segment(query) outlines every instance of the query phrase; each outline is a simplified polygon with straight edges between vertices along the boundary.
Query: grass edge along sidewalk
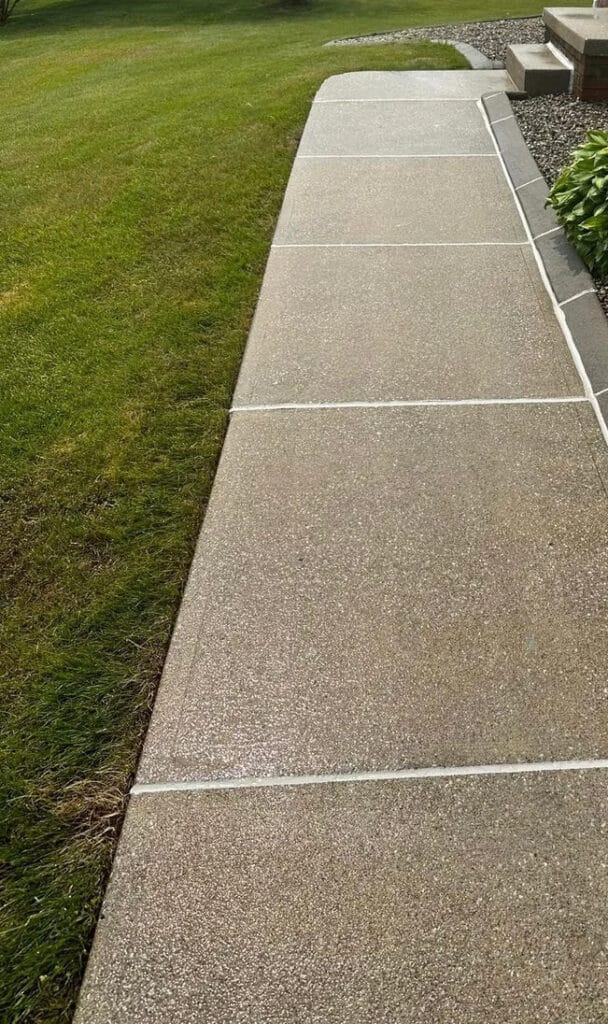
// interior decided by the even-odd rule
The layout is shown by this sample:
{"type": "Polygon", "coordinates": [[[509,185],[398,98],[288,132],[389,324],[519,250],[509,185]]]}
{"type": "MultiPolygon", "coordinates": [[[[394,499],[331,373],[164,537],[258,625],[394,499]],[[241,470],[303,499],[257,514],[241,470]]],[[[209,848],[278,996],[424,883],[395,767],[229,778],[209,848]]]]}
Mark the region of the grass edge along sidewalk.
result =
{"type": "MultiPolygon", "coordinates": [[[[2,452],[1,524],[3,540],[2,707],[3,890],[0,1018],[8,1022],[69,1020],[102,893],[121,813],[221,445],[230,397],[275,220],[301,127],[318,84],[330,74],[354,69],[463,67],[456,52],[440,45],[324,50],[321,44],[339,34],[453,17],[453,4],[419,4],[405,19],[398,3],[320,3],[293,13],[254,3],[218,1],[211,11],[194,0],[118,3],[24,0],[0,38],[8,92],[0,112],[3,165],[0,303],[2,452]]],[[[480,17],[489,7],[475,3],[459,11],[462,19],[480,17]]],[[[529,13],[521,2],[509,13],[529,13]]]]}

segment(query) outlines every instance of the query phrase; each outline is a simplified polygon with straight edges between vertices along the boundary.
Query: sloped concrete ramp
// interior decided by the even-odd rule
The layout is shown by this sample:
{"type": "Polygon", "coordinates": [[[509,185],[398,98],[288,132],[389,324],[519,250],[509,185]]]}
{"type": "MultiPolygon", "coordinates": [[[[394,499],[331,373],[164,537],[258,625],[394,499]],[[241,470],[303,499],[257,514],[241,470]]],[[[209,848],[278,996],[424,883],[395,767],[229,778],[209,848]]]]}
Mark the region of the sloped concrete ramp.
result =
{"type": "Polygon", "coordinates": [[[482,93],[510,87],[504,72],[354,73],[326,81],[313,106],[286,195],[237,389],[228,435],[165,670],[77,1012],[77,1024],[236,1024],[240,1022],[367,1024],[570,1024],[608,1020],[607,941],[608,720],[608,456],[588,387],[537,265],[532,241],[477,101],[482,93]]]}

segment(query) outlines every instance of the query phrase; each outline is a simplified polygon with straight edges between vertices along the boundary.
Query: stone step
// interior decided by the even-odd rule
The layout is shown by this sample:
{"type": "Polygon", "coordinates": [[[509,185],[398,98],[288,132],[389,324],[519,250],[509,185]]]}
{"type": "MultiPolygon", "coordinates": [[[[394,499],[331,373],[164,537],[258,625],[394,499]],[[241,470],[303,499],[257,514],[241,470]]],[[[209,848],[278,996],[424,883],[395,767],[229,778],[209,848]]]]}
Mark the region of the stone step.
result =
{"type": "Polygon", "coordinates": [[[582,7],[569,8],[548,8],[543,11],[543,16],[548,42],[552,43],[573,65],[572,93],[576,97],[585,101],[605,101],[608,97],[608,10],[600,8],[582,7]]]}
{"type": "Polygon", "coordinates": [[[506,68],[517,88],[532,96],[570,92],[571,70],[559,60],[546,44],[519,44],[508,46],[506,58],[506,68]]]}

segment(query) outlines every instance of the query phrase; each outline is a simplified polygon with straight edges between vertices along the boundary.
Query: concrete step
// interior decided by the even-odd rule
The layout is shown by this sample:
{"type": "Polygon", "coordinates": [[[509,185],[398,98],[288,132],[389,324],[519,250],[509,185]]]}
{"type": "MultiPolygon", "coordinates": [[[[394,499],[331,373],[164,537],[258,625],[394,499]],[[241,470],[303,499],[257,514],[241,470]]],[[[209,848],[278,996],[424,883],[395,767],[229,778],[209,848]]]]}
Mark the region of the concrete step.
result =
{"type": "Polygon", "coordinates": [[[507,47],[506,68],[518,89],[527,93],[531,96],[569,92],[571,73],[569,68],[559,60],[546,44],[520,44],[507,47]]]}

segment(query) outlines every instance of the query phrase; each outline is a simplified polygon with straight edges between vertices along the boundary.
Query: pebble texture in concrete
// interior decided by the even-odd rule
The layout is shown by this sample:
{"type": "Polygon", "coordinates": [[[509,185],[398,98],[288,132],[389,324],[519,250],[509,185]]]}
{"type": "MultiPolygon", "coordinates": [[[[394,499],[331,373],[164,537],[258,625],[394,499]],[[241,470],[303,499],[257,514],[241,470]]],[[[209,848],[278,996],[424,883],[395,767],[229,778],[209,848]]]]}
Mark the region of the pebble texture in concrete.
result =
{"type": "Polygon", "coordinates": [[[604,487],[608,480],[608,451],[597,441],[594,417],[586,405],[548,405],[266,412],[236,415],[229,430],[201,554],[206,573],[197,583],[202,620],[194,625],[191,642],[199,641],[189,674],[162,686],[139,773],[139,781],[311,773],[410,766],[600,756],[605,746],[605,657],[608,646],[608,520],[604,487]]]}
{"type": "Polygon", "coordinates": [[[276,244],[402,243],[407,244],[524,242],[526,236],[496,157],[415,157],[399,160],[384,158],[341,158],[296,159],[275,236],[276,244]],[[475,204],[469,200],[472,180],[476,189],[475,204]]]}
{"type": "Polygon", "coordinates": [[[134,798],[118,856],[78,1021],[94,1024],[192,1024],[196,1022],[299,1024],[383,1024],[530,1024],[543,1021],[593,1022],[605,1020],[605,908],[608,897],[606,862],[607,789],[602,774],[326,785],[262,791],[161,795],[134,798]]]}
{"type": "Polygon", "coordinates": [[[373,1024],[523,1024],[606,1020],[606,776],[603,769],[491,776],[492,765],[606,757],[608,627],[608,454],[590,401],[567,356],[568,349],[511,190],[475,100],[484,92],[511,88],[504,72],[346,74],[324,84],[292,172],[237,392],[233,417],[176,628],[77,1012],[76,1024],[224,1024],[228,1022],[373,1024]],[[328,783],[323,772],[478,764],[480,777],[328,783]],[[200,790],[213,778],[224,784],[258,775],[262,788],[200,790]],[[283,778],[309,772],[308,783],[283,778]]]}
{"type": "Polygon", "coordinates": [[[470,100],[448,103],[441,101],[425,103],[403,103],[371,102],[362,105],[349,102],[320,103],[314,104],[301,141],[299,156],[318,155],[401,155],[494,153],[494,147],[476,107],[470,100]]]}
{"type": "Polygon", "coordinates": [[[582,394],[582,387],[529,247],[276,248],[272,252],[234,400],[235,405],[299,402],[335,401],[338,387],[340,400],[453,399],[582,394]],[[448,321],[450,345],[437,345],[448,321]],[[518,302],[512,302],[512,280],[518,279],[518,302]],[[427,287],[432,278],[440,285],[434,290],[427,287]]]}
{"type": "Polygon", "coordinates": [[[392,71],[372,72],[363,73],[357,72],[333,76],[325,81],[317,93],[316,102],[343,100],[361,100],[366,101],[403,99],[409,102],[416,100],[428,101],[433,100],[467,99],[477,101],[483,94],[514,91],[514,84],[505,71],[476,72],[472,75],[448,72],[442,73],[423,71],[405,73],[392,71]]]}

